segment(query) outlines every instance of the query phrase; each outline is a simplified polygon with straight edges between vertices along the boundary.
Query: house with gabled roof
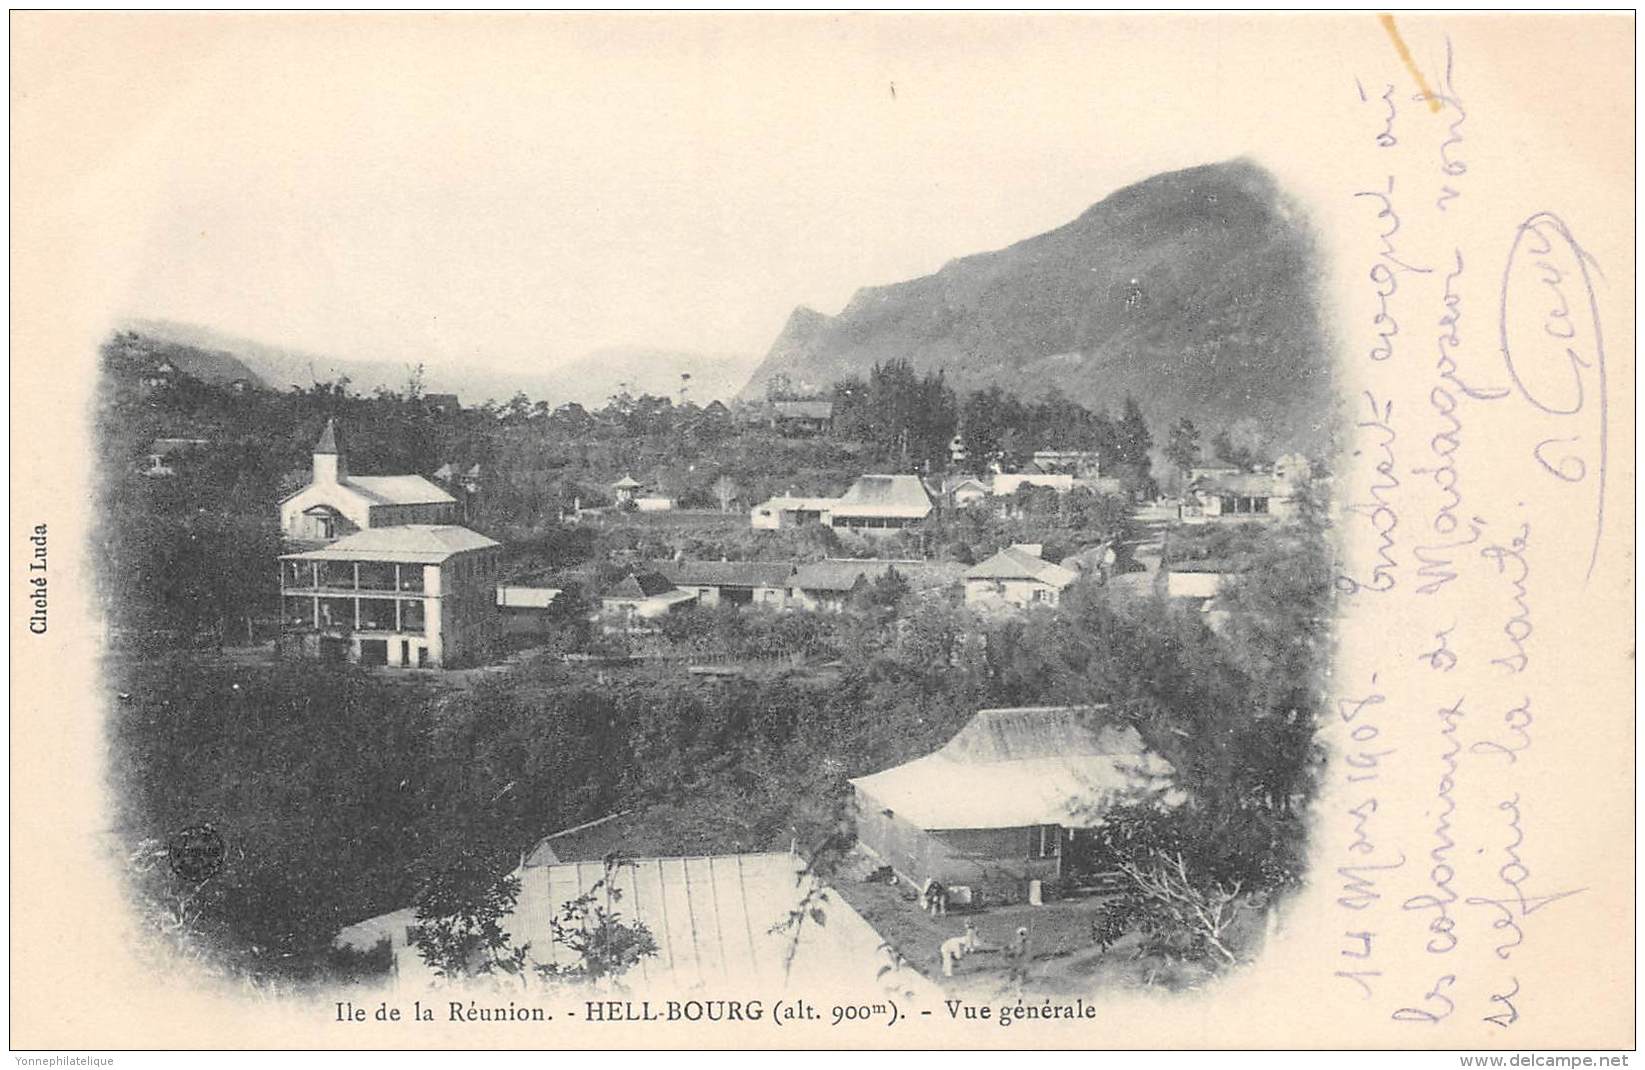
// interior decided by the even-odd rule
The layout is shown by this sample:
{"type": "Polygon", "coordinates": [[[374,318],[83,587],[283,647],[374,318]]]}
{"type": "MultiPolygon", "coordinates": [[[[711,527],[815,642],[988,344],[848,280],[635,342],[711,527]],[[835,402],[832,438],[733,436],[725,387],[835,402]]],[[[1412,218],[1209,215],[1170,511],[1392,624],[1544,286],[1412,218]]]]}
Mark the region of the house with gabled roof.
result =
{"type": "Polygon", "coordinates": [[[600,620],[603,629],[609,633],[641,634],[655,629],[655,620],[697,600],[697,592],[679,588],[666,576],[654,570],[631,572],[602,592],[600,620]]]}
{"type": "Polygon", "coordinates": [[[1292,514],[1295,484],[1266,473],[1208,472],[1190,480],[1179,515],[1185,523],[1241,521],[1266,521],[1284,518],[1292,514]]]}
{"type": "Polygon", "coordinates": [[[1117,806],[1148,801],[1171,806],[1182,800],[1170,785],[1171,765],[1147,749],[1135,729],[1114,717],[1104,705],[981,709],[950,741],[933,753],[874,774],[851,779],[857,811],[857,841],[862,850],[916,889],[929,880],[940,881],[957,901],[1017,902],[1035,897],[1033,884],[1060,879],[1075,840],[1100,824],[1104,813],[1117,806]]]}
{"type": "Polygon", "coordinates": [[[780,400],[772,403],[771,414],[771,428],[786,436],[811,436],[825,434],[831,429],[834,412],[834,403],[828,400],[780,400]]]}
{"type": "Polygon", "coordinates": [[[1080,578],[1078,571],[1041,557],[1041,547],[1033,544],[1010,545],[965,572],[965,605],[979,611],[1014,611],[1036,606],[1056,606],[1064,592],[1080,578]]]}
{"type": "Polygon", "coordinates": [[[456,524],[460,520],[458,499],[437,484],[420,475],[354,475],[349,470],[343,439],[333,419],[328,421],[313,451],[312,479],[308,485],[283,499],[279,505],[282,531],[289,539],[327,542],[357,531],[407,524],[440,525],[456,524]]]}

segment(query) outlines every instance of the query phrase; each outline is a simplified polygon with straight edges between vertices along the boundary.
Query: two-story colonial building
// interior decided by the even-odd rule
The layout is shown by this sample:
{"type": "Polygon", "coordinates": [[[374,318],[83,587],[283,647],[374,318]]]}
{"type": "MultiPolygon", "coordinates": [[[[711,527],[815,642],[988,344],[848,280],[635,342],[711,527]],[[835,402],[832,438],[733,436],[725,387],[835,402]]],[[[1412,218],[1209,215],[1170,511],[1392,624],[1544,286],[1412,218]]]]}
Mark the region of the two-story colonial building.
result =
{"type": "Polygon", "coordinates": [[[474,662],[485,655],[502,632],[495,602],[501,544],[461,526],[410,524],[361,530],[318,549],[281,556],[282,647],[303,657],[402,667],[447,667],[474,662]]]}

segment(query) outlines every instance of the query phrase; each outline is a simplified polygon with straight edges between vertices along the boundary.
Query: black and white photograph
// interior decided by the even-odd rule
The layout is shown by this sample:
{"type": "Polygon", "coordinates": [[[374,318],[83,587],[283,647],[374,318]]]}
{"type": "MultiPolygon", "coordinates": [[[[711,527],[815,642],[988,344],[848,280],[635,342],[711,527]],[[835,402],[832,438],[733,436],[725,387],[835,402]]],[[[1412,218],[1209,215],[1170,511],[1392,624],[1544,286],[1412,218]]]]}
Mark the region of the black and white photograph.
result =
{"type": "Polygon", "coordinates": [[[1632,1050],[1633,966],[1631,16],[888,14],[31,13],[12,15],[13,1049],[893,1047],[1632,1050]],[[108,976],[58,975],[67,914],[41,929],[53,901],[91,924],[108,976]],[[1563,118],[1553,104],[1616,90],[1619,115],[1563,118]],[[49,999],[137,999],[132,1015],[49,999]]]}

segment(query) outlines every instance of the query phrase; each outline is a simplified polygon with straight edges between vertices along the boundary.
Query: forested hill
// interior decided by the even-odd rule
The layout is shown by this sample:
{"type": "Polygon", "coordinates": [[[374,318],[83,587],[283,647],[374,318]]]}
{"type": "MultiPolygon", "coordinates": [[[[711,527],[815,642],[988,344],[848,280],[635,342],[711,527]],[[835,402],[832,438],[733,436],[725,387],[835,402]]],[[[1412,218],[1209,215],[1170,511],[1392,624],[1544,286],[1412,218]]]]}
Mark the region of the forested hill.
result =
{"type": "Polygon", "coordinates": [[[998,384],[1030,398],[1053,386],[1090,407],[1116,409],[1126,395],[1136,396],[1151,424],[1162,427],[1187,414],[1202,427],[1265,426],[1275,447],[1315,451],[1330,438],[1330,359],[1315,296],[1317,270],[1311,236],[1267,172],[1241,159],[1156,176],[1117,191],[1068,224],[1000,250],[959,258],[930,276],[859,290],[840,314],[830,317],[804,307],[797,309],[742,393],[762,397],[773,377],[800,391],[820,388],[894,358],[907,358],[918,371],[944,370],[949,383],[963,390],[998,384]]]}

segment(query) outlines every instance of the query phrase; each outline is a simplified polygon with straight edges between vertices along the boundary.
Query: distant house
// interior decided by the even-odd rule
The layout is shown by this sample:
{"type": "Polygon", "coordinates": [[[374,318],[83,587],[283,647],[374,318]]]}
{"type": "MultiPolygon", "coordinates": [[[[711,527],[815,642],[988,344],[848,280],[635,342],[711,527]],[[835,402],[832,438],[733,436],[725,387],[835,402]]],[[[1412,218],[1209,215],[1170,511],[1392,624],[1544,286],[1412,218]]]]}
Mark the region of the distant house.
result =
{"type": "Polygon", "coordinates": [[[1190,481],[1179,515],[1184,522],[1191,523],[1238,521],[1262,521],[1288,517],[1292,512],[1293,486],[1267,473],[1210,473],[1190,481]]]}
{"type": "Polygon", "coordinates": [[[1220,478],[1242,474],[1244,470],[1239,466],[1230,462],[1212,459],[1200,462],[1190,466],[1187,471],[1187,480],[1189,484],[1204,479],[1220,478]]]}
{"type": "Polygon", "coordinates": [[[830,559],[800,566],[789,580],[789,603],[792,607],[814,611],[839,612],[845,609],[853,594],[892,567],[896,563],[830,559]]]}
{"type": "Polygon", "coordinates": [[[960,434],[956,433],[951,439],[948,447],[950,463],[957,466],[967,460],[969,455],[967,447],[963,438],[960,434]]]}
{"type": "Polygon", "coordinates": [[[631,502],[644,485],[630,475],[626,474],[610,485],[614,501],[620,505],[626,502],[631,502]]]}
{"type": "Polygon", "coordinates": [[[494,604],[494,587],[501,554],[500,544],[468,529],[452,525],[407,524],[359,531],[318,549],[280,557],[282,636],[302,657],[401,667],[447,667],[475,660],[489,651],[501,628],[494,604]]]}
{"type": "Polygon", "coordinates": [[[985,500],[992,494],[991,486],[976,478],[968,477],[953,485],[948,491],[948,495],[954,507],[963,508],[985,500]]]}
{"type": "Polygon", "coordinates": [[[554,604],[561,594],[563,589],[512,584],[496,586],[496,605],[504,634],[512,635],[544,635],[552,630],[552,612],[554,604]]]}
{"type": "Polygon", "coordinates": [[[993,477],[992,489],[994,494],[1000,496],[1008,496],[1015,493],[1022,487],[1040,487],[1053,490],[1059,494],[1065,494],[1071,491],[1075,484],[1075,477],[1066,473],[1049,473],[1031,471],[1027,472],[998,474],[993,477]]]}
{"type": "Polygon", "coordinates": [[[678,588],[665,576],[655,571],[631,573],[601,593],[601,622],[603,629],[609,633],[641,634],[654,629],[653,621],[697,600],[697,592],[678,588]]]}
{"type": "Polygon", "coordinates": [[[479,494],[482,484],[482,467],[477,463],[472,465],[463,475],[461,484],[466,493],[473,495],[479,494]]]}
{"type": "Polygon", "coordinates": [[[914,475],[876,475],[861,475],[840,498],[834,500],[821,520],[838,531],[848,531],[870,536],[888,535],[919,524],[931,514],[933,507],[931,496],[921,479],[914,475]]]}
{"type": "Polygon", "coordinates": [[[1163,803],[1181,801],[1169,791],[1170,764],[1146,749],[1134,728],[1116,722],[1102,706],[983,709],[937,752],[872,775],[854,779],[858,844],[912,886],[921,887],[927,879],[939,880],[959,901],[1015,902],[1035,898],[1033,884],[1060,878],[1074,839],[1099,824],[1107,809],[1156,798],[1163,803]]]}
{"type": "Polygon", "coordinates": [[[723,605],[760,605],[779,609],[786,604],[790,579],[796,571],[791,562],[679,561],[661,565],[658,570],[678,588],[696,592],[698,604],[708,607],[723,605]]]}
{"type": "Polygon", "coordinates": [[[756,505],[750,511],[750,522],[752,529],[775,530],[792,528],[803,524],[820,522],[824,514],[828,512],[835,500],[831,498],[803,497],[788,495],[778,495],[756,505]]]}
{"type": "Polygon", "coordinates": [[[844,611],[855,593],[893,572],[905,582],[911,592],[923,594],[941,594],[958,587],[965,566],[952,563],[911,560],[830,558],[800,566],[789,579],[788,607],[795,609],[833,612],[844,611]]]}
{"type": "Polygon", "coordinates": [[[313,452],[313,478],[308,485],[280,502],[281,527],[287,538],[328,541],[355,531],[407,524],[436,525],[456,524],[460,518],[457,499],[436,484],[420,475],[355,476],[349,472],[342,440],[333,420],[328,422],[313,452]]]}
{"type": "Polygon", "coordinates": [[[1081,480],[1092,480],[1100,477],[1100,456],[1097,451],[1080,450],[1044,449],[1036,451],[1032,456],[1031,462],[1038,471],[1049,474],[1061,473],[1070,475],[1081,480]]]}
{"type": "Polygon", "coordinates": [[[449,393],[424,393],[423,398],[423,404],[429,412],[437,414],[453,414],[462,411],[458,395],[449,393]]]}
{"type": "Polygon", "coordinates": [[[803,401],[777,401],[772,403],[771,427],[782,435],[800,437],[826,434],[831,430],[834,406],[832,401],[820,400],[803,401]]]}
{"type": "Polygon", "coordinates": [[[238,377],[228,380],[226,386],[231,392],[243,394],[255,390],[258,384],[253,380],[247,377],[238,377]]]}
{"type": "Polygon", "coordinates": [[[1020,610],[1033,606],[1056,606],[1065,590],[1079,579],[1080,572],[1040,557],[1040,546],[1019,544],[1005,548],[965,572],[965,603],[967,607],[982,611],[1020,610]]]}
{"type": "Polygon", "coordinates": [[[210,444],[204,439],[172,438],[158,438],[151,444],[142,466],[138,469],[139,474],[152,478],[168,478],[176,475],[176,463],[191,454],[206,448],[210,444]]]}

